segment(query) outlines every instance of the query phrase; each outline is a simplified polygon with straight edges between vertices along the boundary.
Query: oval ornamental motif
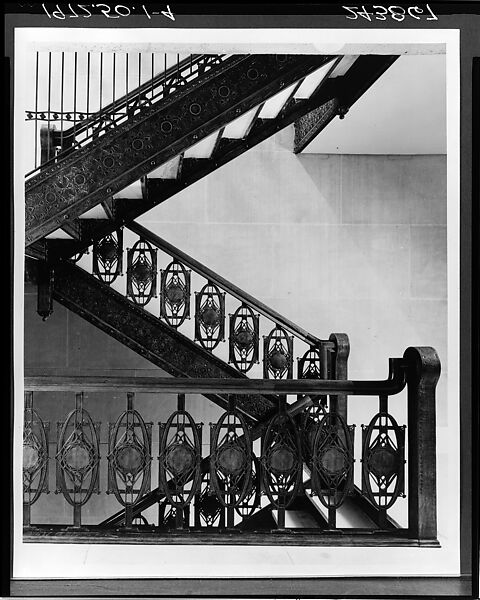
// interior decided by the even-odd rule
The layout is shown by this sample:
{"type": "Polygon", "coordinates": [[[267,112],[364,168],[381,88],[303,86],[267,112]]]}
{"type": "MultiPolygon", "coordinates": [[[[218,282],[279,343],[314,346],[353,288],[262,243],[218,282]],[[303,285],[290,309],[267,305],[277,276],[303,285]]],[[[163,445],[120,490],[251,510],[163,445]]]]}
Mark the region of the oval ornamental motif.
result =
{"type": "Polygon", "coordinates": [[[25,392],[25,399],[24,421],[23,442],[23,503],[30,506],[36,502],[42,492],[48,492],[48,437],[49,423],[44,423],[32,406],[33,402],[33,392],[25,392]]]}
{"type": "Polygon", "coordinates": [[[312,467],[312,489],[327,508],[337,508],[341,506],[353,486],[353,465],[354,461],[353,434],[353,428],[348,427],[343,418],[336,414],[326,414],[318,425],[313,448],[312,467]]]}
{"type": "Polygon", "coordinates": [[[70,413],[60,429],[58,434],[56,458],[57,464],[57,490],[61,491],[67,502],[73,506],[81,506],[85,504],[94,492],[98,492],[98,486],[99,464],[100,460],[98,431],[100,424],[94,423],[90,415],[83,407],[83,394],[77,394],[76,408],[70,413]]]}
{"type": "Polygon", "coordinates": [[[249,429],[240,413],[234,410],[224,413],[212,428],[211,432],[210,477],[212,486],[220,501],[225,507],[238,507],[247,494],[250,482],[252,459],[252,450],[249,429]]]}
{"type": "Polygon", "coordinates": [[[149,490],[151,475],[151,424],[146,423],[138,412],[133,409],[133,394],[128,394],[128,400],[127,409],[118,418],[115,424],[110,426],[108,461],[109,467],[108,471],[109,479],[108,493],[114,493],[118,501],[125,507],[133,506],[149,490]]]}
{"type": "Polygon", "coordinates": [[[404,494],[405,434],[405,428],[399,426],[393,417],[386,413],[378,413],[371,421],[367,427],[362,426],[363,431],[362,466],[362,488],[372,502],[382,509],[387,509],[391,507],[399,496],[404,494]]]}
{"type": "Polygon", "coordinates": [[[262,440],[262,453],[261,458],[263,486],[268,497],[275,508],[285,508],[289,506],[300,490],[302,482],[302,462],[301,441],[294,421],[287,413],[281,412],[272,419],[262,440]]]}
{"type": "Polygon", "coordinates": [[[153,248],[147,240],[139,239],[127,253],[127,297],[131,298],[135,303],[141,306],[145,305],[156,295],[157,277],[157,250],[153,248]]]}
{"type": "Polygon", "coordinates": [[[264,364],[264,379],[272,378],[279,379],[285,378],[290,379],[293,377],[293,337],[287,335],[286,331],[281,327],[277,325],[268,336],[264,337],[264,356],[263,360],[264,364]]]}
{"type": "Polygon", "coordinates": [[[160,316],[171,326],[177,328],[182,325],[184,321],[190,317],[190,271],[187,271],[182,264],[174,260],[169,264],[165,270],[161,270],[160,316]]]}
{"type": "Polygon", "coordinates": [[[213,350],[220,342],[224,340],[225,320],[225,294],[220,292],[219,288],[210,282],[208,282],[199,293],[195,293],[195,304],[196,308],[195,317],[195,340],[200,342],[203,347],[209,350],[213,350]]]}
{"type": "Polygon", "coordinates": [[[159,475],[160,487],[172,506],[182,508],[189,504],[200,487],[201,475],[201,427],[197,425],[189,413],[183,410],[178,410],[173,413],[165,424],[160,424],[160,442],[159,475]]]}
{"type": "Polygon", "coordinates": [[[248,372],[255,363],[258,363],[259,350],[259,316],[254,314],[251,308],[243,303],[230,318],[229,355],[229,362],[233,363],[241,372],[248,372]]]}
{"type": "Polygon", "coordinates": [[[123,255],[123,230],[118,230],[106,236],[93,244],[93,273],[103,282],[109,284],[113,283],[121,273],[122,269],[123,255]]]}

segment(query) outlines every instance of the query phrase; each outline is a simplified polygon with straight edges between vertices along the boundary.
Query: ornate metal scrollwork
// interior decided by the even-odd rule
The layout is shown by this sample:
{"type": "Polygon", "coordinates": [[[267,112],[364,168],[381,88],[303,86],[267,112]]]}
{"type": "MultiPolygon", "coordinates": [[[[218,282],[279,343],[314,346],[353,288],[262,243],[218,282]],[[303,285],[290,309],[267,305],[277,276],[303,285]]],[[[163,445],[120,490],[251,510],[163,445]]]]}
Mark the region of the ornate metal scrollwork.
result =
{"type": "Polygon", "coordinates": [[[38,499],[41,493],[48,493],[48,443],[50,423],[44,423],[33,407],[33,392],[25,392],[24,422],[23,441],[23,504],[29,506],[33,505],[38,499]]]}
{"type": "Polygon", "coordinates": [[[366,427],[362,424],[362,490],[372,502],[382,509],[387,509],[393,505],[397,498],[404,494],[405,434],[405,426],[400,427],[392,416],[385,411],[377,413],[366,427]]]}
{"type": "Polygon", "coordinates": [[[157,252],[148,241],[141,239],[136,242],[132,248],[127,250],[127,297],[131,298],[137,305],[144,306],[156,295],[157,277],[157,252]]]}
{"type": "Polygon", "coordinates": [[[220,501],[218,497],[212,489],[210,479],[210,473],[207,471],[201,480],[200,487],[195,496],[195,526],[211,528],[216,527],[225,527],[225,507],[220,501]]]}
{"type": "Polygon", "coordinates": [[[262,440],[262,452],[261,456],[263,487],[273,506],[278,509],[283,509],[289,506],[297,495],[302,485],[302,454],[300,437],[295,422],[282,408],[277,415],[273,417],[262,440]]]}
{"type": "Polygon", "coordinates": [[[76,397],[75,409],[70,413],[64,423],[58,423],[57,451],[56,455],[57,467],[57,486],[56,493],[61,492],[69,504],[75,507],[83,506],[89,499],[94,492],[99,494],[99,465],[100,461],[99,442],[99,435],[100,423],[94,423],[90,415],[83,407],[83,393],[78,393],[76,397]]]}
{"type": "Polygon", "coordinates": [[[221,292],[216,285],[208,282],[199,293],[195,293],[195,303],[196,307],[195,318],[195,340],[200,342],[203,347],[209,350],[213,350],[220,342],[224,340],[225,324],[225,294],[221,292]]]}
{"type": "Polygon", "coordinates": [[[113,283],[122,272],[123,254],[123,230],[118,230],[106,236],[99,241],[94,243],[93,248],[93,273],[103,282],[109,284],[113,283]]]}
{"type": "Polygon", "coordinates": [[[249,489],[252,465],[252,444],[248,427],[244,419],[238,411],[231,407],[224,413],[216,424],[211,424],[210,478],[212,487],[221,503],[226,507],[238,507],[244,499],[249,489]]]}
{"type": "Polygon", "coordinates": [[[126,112],[128,116],[133,116],[139,112],[143,109],[152,105],[152,100],[144,93],[142,94],[137,94],[133,100],[127,102],[126,108],[126,112]]]}
{"type": "Polygon", "coordinates": [[[230,318],[229,355],[229,362],[234,364],[241,372],[248,372],[256,362],[258,364],[259,348],[259,316],[254,314],[251,308],[243,303],[230,318]]]}
{"type": "Polygon", "coordinates": [[[131,507],[150,489],[151,477],[151,423],[146,423],[138,412],[133,407],[134,393],[127,393],[127,408],[118,418],[115,424],[110,424],[108,463],[108,488],[107,493],[114,493],[118,501],[125,507],[131,507]]]}
{"type": "Polygon", "coordinates": [[[199,488],[201,479],[201,424],[197,425],[190,414],[184,410],[184,397],[179,394],[179,401],[178,410],[173,413],[165,424],[159,423],[160,435],[159,482],[161,488],[172,506],[179,507],[185,507],[190,503],[199,488]]]}
{"type": "Polygon", "coordinates": [[[288,335],[282,327],[277,325],[268,336],[264,336],[264,347],[263,370],[265,379],[273,378],[280,379],[284,378],[291,379],[293,376],[293,337],[288,335]]]}
{"type": "Polygon", "coordinates": [[[313,448],[312,467],[312,490],[326,507],[330,509],[335,509],[341,506],[349,492],[351,492],[353,484],[353,474],[354,452],[353,440],[354,436],[354,427],[347,425],[342,417],[335,413],[326,414],[318,425],[313,448]]]}
{"type": "Polygon", "coordinates": [[[319,424],[327,413],[326,398],[315,397],[311,406],[307,407],[300,415],[300,425],[302,445],[302,449],[304,461],[311,469],[313,460],[315,438],[319,424]]]}
{"type": "Polygon", "coordinates": [[[168,501],[164,500],[159,505],[159,527],[163,529],[174,529],[178,527],[179,510],[181,513],[181,521],[183,522],[186,517],[186,513],[188,513],[189,507],[182,508],[176,507],[171,505],[168,501]]]}
{"type": "Polygon", "coordinates": [[[186,319],[190,317],[190,271],[186,270],[182,264],[174,259],[165,270],[161,270],[160,317],[166,320],[169,325],[176,328],[183,324],[186,319]]]}
{"type": "Polygon", "coordinates": [[[242,501],[235,507],[235,511],[243,518],[249,517],[261,506],[260,502],[261,496],[261,464],[258,458],[252,454],[252,463],[247,491],[242,501]]]}

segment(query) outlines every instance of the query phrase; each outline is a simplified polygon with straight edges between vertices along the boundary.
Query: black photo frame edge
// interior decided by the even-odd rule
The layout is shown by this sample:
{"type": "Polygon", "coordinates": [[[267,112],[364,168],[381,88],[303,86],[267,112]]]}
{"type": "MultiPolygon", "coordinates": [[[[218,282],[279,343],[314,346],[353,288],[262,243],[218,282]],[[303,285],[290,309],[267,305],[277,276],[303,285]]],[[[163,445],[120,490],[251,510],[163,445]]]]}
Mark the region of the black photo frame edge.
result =
{"type": "MultiPolygon", "coordinates": [[[[440,19],[428,25],[437,28],[460,29],[461,89],[460,133],[461,145],[460,169],[461,227],[460,242],[461,286],[460,309],[460,349],[461,507],[460,531],[461,545],[461,575],[457,577],[389,577],[309,578],[173,579],[27,579],[12,579],[12,556],[13,500],[12,496],[13,424],[13,356],[9,353],[7,381],[11,392],[3,424],[8,425],[10,434],[1,436],[4,453],[10,467],[8,474],[9,506],[3,517],[1,596],[30,597],[80,596],[85,597],[298,597],[351,597],[358,598],[381,597],[478,597],[478,489],[478,447],[479,413],[478,409],[479,337],[478,307],[480,303],[478,284],[480,174],[480,2],[429,2],[440,19]]],[[[182,27],[356,27],[351,21],[346,22],[339,3],[309,5],[288,5],[294,19],[276,4],[238,5],[172,5],[172,10],[182,15],[182,27]],[[321,23],[312,24],[312,14],[321,18],[321,23]]],[[[23,5],[11,3],[5,6],[4,112],[6,143],[13,157],[13,29],[18,26],[54,26],[63,24],[47,22],[40,4],[23,5]]],[[[6,161],[6,179],[9,183],[9,202],[4,203],[5,217],[2,225],[8,229],[2,239],[7,242],[10,259],[9,316],[12,324],[13,296],[13,170],[11,161],[6,161]]],[[[99,18],[88,24],[92,27],[110,26],[99,18]]],[[[401,27],[398,23],[391,22],[380,26],[401,27]]],[[[14,342],[10,329],[9,350],[14,342]]]]}

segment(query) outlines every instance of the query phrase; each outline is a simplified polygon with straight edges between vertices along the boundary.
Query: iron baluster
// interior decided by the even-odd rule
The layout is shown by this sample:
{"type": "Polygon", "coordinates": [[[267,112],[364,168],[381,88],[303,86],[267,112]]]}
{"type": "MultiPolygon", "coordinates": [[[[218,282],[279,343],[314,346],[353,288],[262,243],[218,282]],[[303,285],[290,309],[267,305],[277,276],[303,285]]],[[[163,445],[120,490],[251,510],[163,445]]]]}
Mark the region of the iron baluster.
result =
{"type": "Polygon", "coordinates": [[[66,500],[73,508],[73,527],[81,527],[81,509],[88,501],[93,493],[99,493],[99,472],[100,454],[99,437],[100,423],[95,423],[88,412],[83,408],[84,396],[82,392],[75,395],[75,408],[63,423],[57,423],[57,450],[56,454],[57,470],[57,482],[56,493],[61,492],[66,500]]]}
{"type": "Polygon", "coordinates": [[[113,493],[118,501],[124,506],[125,514],[125,528],[131,528],[133,520],[133,507],[150,488],[151,480],[151,433],[152,423],[146,423],[134,407],[135,394],[130,391],[127,395],[127,406],[125,411],[120,415],[115,423],[110,423],[109,430],[108,477],[108,486],[107,493],[113,493]]]}
{"type": "Polygon", "coordinates": [[[39,498],[42,493],[49,493],[48,480],[49,438],[50,423],[43,421],[33,407],[33,392],[24,392],[24,421],[23,444],[23,526],[31,526],[31,507],[39,498]]]}

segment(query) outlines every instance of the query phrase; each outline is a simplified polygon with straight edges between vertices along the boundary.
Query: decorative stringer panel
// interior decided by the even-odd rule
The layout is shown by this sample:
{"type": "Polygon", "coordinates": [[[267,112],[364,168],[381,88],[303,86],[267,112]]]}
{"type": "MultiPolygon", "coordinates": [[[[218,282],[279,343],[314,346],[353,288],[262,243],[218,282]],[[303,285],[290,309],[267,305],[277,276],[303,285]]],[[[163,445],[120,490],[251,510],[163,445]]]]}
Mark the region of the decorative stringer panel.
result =
{"type": "Polygon", "coordinates": [[[25,392],[23,444],[23,495],[24,517],[24,525],[30,525],[30,517],[31,507],[38,499],[42,493],[49,493],[48,484],[48,448],[50,423],[44,423],[37,413],[33,408],[33,392],[25,392]]]}
{"type": "Polygon", "coordinates": [[[280,398],[279,412],[271,420],[262,440],[262,449],[261,456],[263,487],[273,507],[278,510],[278,528],[285,528],[285,510],[294,500],[302,486],[302,455],[301,442],[298,430],[293,419],[286,411],[286,398],[280,398]]]}
{"type": "Polygon", "coordinates": [[[264,362],[263,375],[265,379],[273,378],[278,379],[291,379],[293,376],[293,337],[287,335],[286,331],[281,326],[277,325],[268,336],[264,336],[264,362]]]}
{"type": "Polygon", "coordinates": [[[230,399],[228,411],[224,413],[216,424],[211,424],[211,445],[210,464],[211,484],[219,500],[227,509],[227,527],[233,527],[234,509],[240,506],[248,492],[251,482],[252,460],[252,443],[248,427],[243,417],[235,408],[234,401],[230,399]]]}
{"type": "Polygon", "coordinates": [[[120,229],[109,234],[93,245],[93,273],[103,282],[109,284],[113,283],[122,272],[123,262],[123,231],[120,229]]]}
{"type": "Polygon", "coordinates": [[[336,525],[336,509],[340,507],[353,488],[354,442],[354,426],[348,426],[343,418],[336,412],[335,407],[331,406],[330,412],[324,416],[318,425],[314,441],[312,463],[312,493],[318,496],[321,502],[329,510],[329,526],[334,529],[336,525]]]}
{"type": "Polygon", "coordinates": [[[146,423],[138,412],[133,407],[135,393],[127,393],[127,409],[120,415],[115,424],[110,424],[109,439],[108,468],[108,488],[107,493],[114,493],[116,498],[125,508],[125,526],[128,528],[132,526],[132,508],[150,488],[151,480],[151,433],[152,423],[146,423]]]}
{"type": "Polygon", "coordinates": [[[157,252],[148,241],[141,239],[136,242],[132,248],[127,250],[127,297],[131,298],[137,305],[144,306],[157,294],[157,252]]]}
{"type": "Polygon", "coordinates": [[[379,404],[379,411],[373,418],[368,426],[362,425],[362,491],[379,509],[380,525],[384,527],[387,509],[391,507],[399,496],[404,496],[405,446],[405,426],[399,426],[396,421],[388,412],[388,398],[380,395],[379,404]]]}
{"type": "Polygon", "coordinates": [[[100,422],[94,423],[90,415],[83,407],[83,393],[77,393],[75,400],[75,408],[68,416],[64,423],[57,423],[57,448],[56,459],[57,463],[56,478],[57,482],[56,493],[61,492],[69,504],[73,506],[74,516],[74,526],[81,527],[81,508],[90,498],[93,493],[99,493],[99,464],[100,460],[99,443],[100,422]]]}
{"type": "Polygon", "coordinates": [[[225,329],[225,293],[220,292],[219,288],[209,281],[199,293],[195,293],[195,303],[196,307],[195,318],[195,340],[199,342],[206,350],[213,350],[222,341],[224,341],[225,329]]]}
{"type": "MultiPolygon", "coordinates": [[[[171,505],[177,508],[182,509],[189,504],[199,489],[201,478],[201,436],[202,424],[196,424],[191,415],[185,411],[185,394],[178,394],[178,401],[177,410],[173,413],[165,424],[159,423],[160,437],[159,476],[159,485],[171,505]]],[[[178,528],[183,528],[183,517],[181,509],[177,513],[178,518],[177,523],[178,528]]]]}
{"type": "Polygon", "coordinates": [[[186,270],[182,264],[174,259],[165,270],[161,270],[160,317],[164,319],[170,326],[177,328],[187,319],[190,318],[190,271],[186,270]]]}
{"type": "Polygon", "coordinates": [[[254,314],[251,308],[243,303],[230,318],[229,357],[229,362],[234,364],[240,371],[245,373],[249,371],[254,364],[258,363],[259,351],[259,315],[254,314]]]}

